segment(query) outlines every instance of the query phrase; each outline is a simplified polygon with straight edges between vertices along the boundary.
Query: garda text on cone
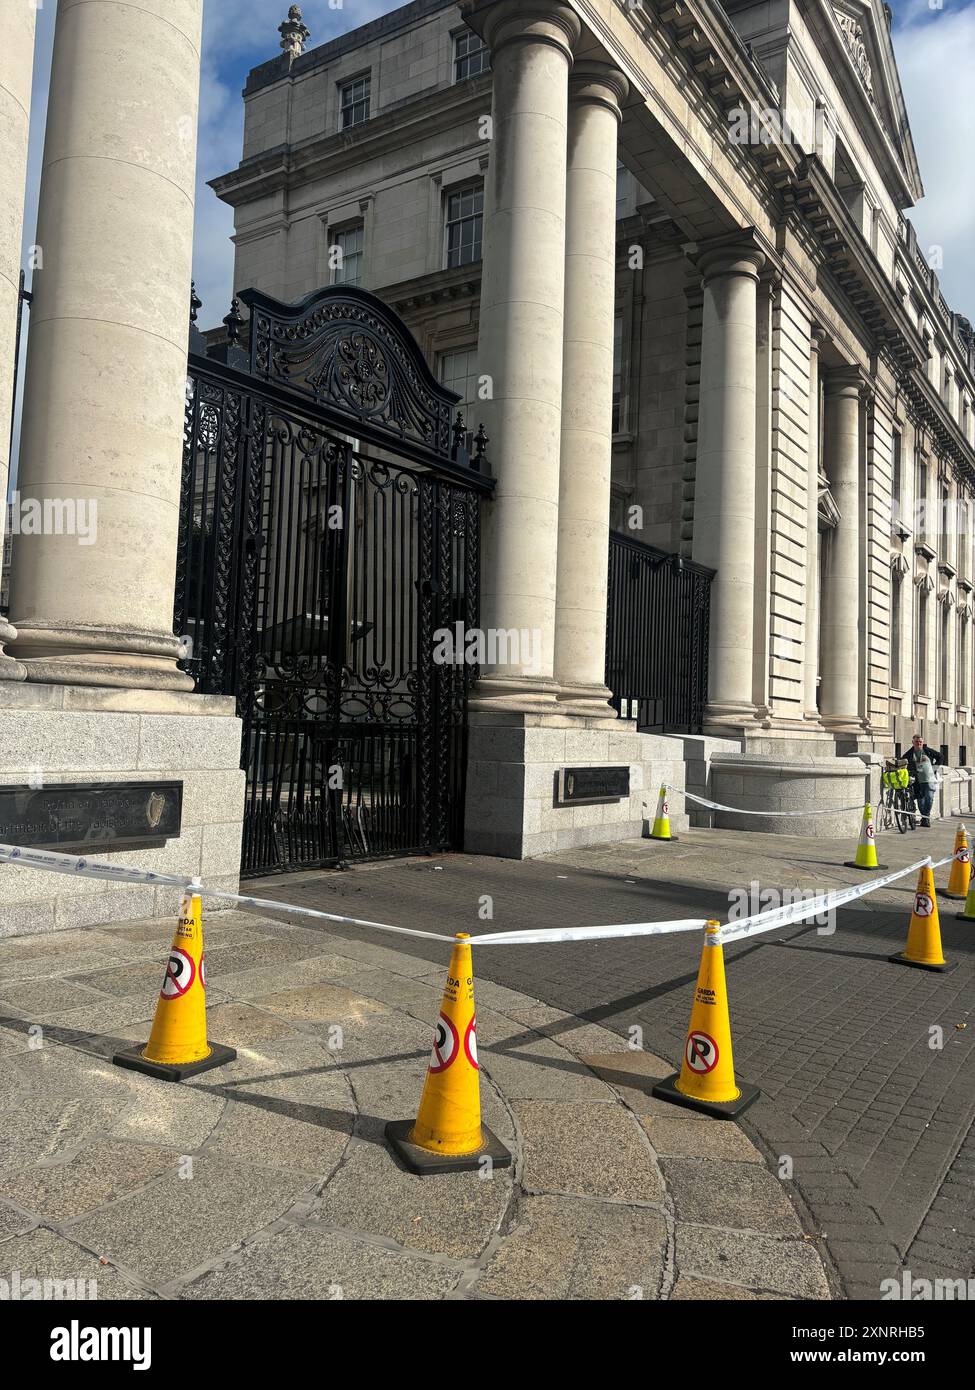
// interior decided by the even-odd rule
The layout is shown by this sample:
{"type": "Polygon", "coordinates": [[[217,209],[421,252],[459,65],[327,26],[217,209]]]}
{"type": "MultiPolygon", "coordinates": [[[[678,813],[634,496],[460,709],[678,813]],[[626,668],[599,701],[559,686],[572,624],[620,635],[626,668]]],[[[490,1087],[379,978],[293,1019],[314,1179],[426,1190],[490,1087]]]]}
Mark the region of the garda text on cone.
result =
{"type": "Polygon", "coordinates": [[[175,932],[170,949],[149,1040],[146,1045],[121,1049],[113,1055],[113,1064],[169,1082],[178,1082],[186,1077],[232,1062],[236,1057],[236,1050],[221,1043],[208,1043],[206,1011],[206,960],[204,951],[201,895],[191,888],[182,899],[175,932]]]}
{"type": "Polygon", "coordinates": [[[735,1080],[720,925],[716,922],[707,924],[702,955],[677,1089],[696,1099],[717,1102],[738,1100],[740,1092],[735,1080]]]}
{"type": "Polygon", "coordinates": [[[512,1153],[481,1120],[479,1072],[471,945],[467,934],[458,934],[452,953],[419,1108],[415,1120],[390,1120],[384,1132],[395,1153],[410,1171],[421,1176],[438,1172],[476,1170],[483,1174],[491,1168],[511,1166],[512,1153]]]}
{"type": "Polygon", "coordinates": [[[188,893],[183,899],[169,955],[151,1034],[142,1055],[147,1061],[169,1065],[192,1063],[208,1058],[211,1050],[207,1042],[205,976],[202,924],[202,904],[200,895],[188,893]]]}
{"type": "Polygon", "coordinates": [[[417,1117],[409,1138],[416,1145],[448,1155],[461,1155],[478,1151],[482,1145],[479,1081],[476,1045],[476,1024],[471,946],[466,935],[453,948],[428,1070],[417,1117]]]}
{"type": "Polygon", "coordinates": [[[757,1098],[758,1092],[754,1086],[738,1085],[735,1075],[720,923],[713,921],[706,925],[698,976],[679,1073],[653,1086],[652,1094],[661,1099],[723,1118],[733,1118],[757,1098]]]}

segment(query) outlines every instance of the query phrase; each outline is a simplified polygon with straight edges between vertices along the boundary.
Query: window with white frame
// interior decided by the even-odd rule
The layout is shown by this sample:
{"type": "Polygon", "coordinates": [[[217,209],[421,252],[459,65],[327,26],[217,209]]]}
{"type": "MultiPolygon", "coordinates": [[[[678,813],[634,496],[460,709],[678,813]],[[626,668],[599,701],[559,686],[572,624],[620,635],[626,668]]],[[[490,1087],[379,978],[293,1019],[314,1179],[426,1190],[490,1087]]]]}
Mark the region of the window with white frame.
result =
{"type": "Polygon", "coordinates": [[[944,563],[952,563],[953,557],[953,548],[952,543],[954,526],[952,522],[951,501],[949,489],[946,483],[942,482],[939,489],[939,513],[937,521],[937,529],[938,537],[937,544],[940,560],[944,563]]]}
{"type": "Polygon", "coordinates": [[[903,469],[902,436],[896,429],[893,433],[892,471],[892,530],[896,530],[898,523],[903,520],[902,512],[903,502],[903,469]]]}
{"type": "Polygon", "coordinates": [[[952,612],[951,606],[946,603],[941,605],[940,660],[940,699],[945,702],[949,701],[951,697],[949,686],[952,626],[951,622],[952,612]]]}
{"type": "Polygon", "coordinates": [[[360,222],[333,232],[329,246],[329,266],[331,273],[330,284],[335,285],[361,286],[362,276],[364,241],[364,224],[360,222]]]}
{"type": "Polygon", "coordinates": [[[460,395],[461,399],[456,408],[462,412],[468,429],[477,429],[477,422],[472,419],[478,399],[477,347],[473,345],[443,352],[440,356],[440,378],[442,383],[460,395]]]}
{"type": "Polygon", "coordinates": [[[971,520],[971,510],[967,500],[960,500],[958,512],[957,551],[957,566],[959,577],[966,580],[971,577],[971,549],[972,543],[971,520]]]}
{"type": "Polygon", "coordinates": [[[902,573],[894,572],[891,576],[891,616],[890,620],[891,632],[891,684],[896,689],[901,689],[902,673],[902,653],[903,643],[902,620],[903,591],[904,577],[902,573]]]}
{"type": "Polygon", "coordinates": [[[967,613],[961,613],[958,618],[958,660],[956,672],[956,702],[959,706],[967,708],[969,703],[968,693],[970,650],[970,627],[967,613]]]}
{"type": "Polygon", "coordinates": [[[467,30],[455,36],[454,46],[455,58],[455,81],[460,82],[478,77],[490,70],[490,51],[481,38],[472,31],[467,30]]]}
{"type": "Polygon", "coordinates": [[[448,194],[446,202],[446,267],[453,268],[480,262],[482,255],[484,195],[483,185],[475,185],[448,194]]]}
{"type": "Polygon", "coordinates": [[[367,73],[359,76],[345,83],[340,86],[340,126],[342,130],[347,130],[368,120],[370,116],[371,102],[371,74],[367,73]]]}
{"type": "Polygon", "coordinates": [[[622,428],[623,404],[623,345],[624,323],[623,314],[616,314],[614,322],[613,377],[612,414],[612,430],[614,434],[620,432],[622,428]]]}
{"type": "Polygon", "coordinates": [[[917,588],[915,667],[915,695],[922,696],[927,695],[927,645],[928,593],[922,588],[917,588]]]}
{"type": "Polygon", "coordinates": [[[919,453],[916,458],[915,471],[915,534],[920,540],[928,541],[932,529],[928,512],[927,488],[928,484],[928,470],[924,459],[919,453]]]}

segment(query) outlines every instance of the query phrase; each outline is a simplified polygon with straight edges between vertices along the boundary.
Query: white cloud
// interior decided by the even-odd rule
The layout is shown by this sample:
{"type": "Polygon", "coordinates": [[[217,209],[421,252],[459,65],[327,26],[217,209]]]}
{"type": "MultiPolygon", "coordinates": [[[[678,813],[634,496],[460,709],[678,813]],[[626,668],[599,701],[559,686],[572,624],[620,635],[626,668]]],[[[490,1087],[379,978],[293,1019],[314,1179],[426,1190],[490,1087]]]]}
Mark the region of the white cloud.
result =
{"type": "Polygon", "coordinates": [[[918,4],[909,11],[913,21],[893,32],[894,47],[926,196],[909,213],[923,250],[936,245],[943,249],[943,268],[938,273],[944,296],[951,308],[975,320],[975,121],[975,104],[972,100],[972,79],[975,72],[975,5],[952,8],[949,0],[945,9],[936,12],[918,4]]]}

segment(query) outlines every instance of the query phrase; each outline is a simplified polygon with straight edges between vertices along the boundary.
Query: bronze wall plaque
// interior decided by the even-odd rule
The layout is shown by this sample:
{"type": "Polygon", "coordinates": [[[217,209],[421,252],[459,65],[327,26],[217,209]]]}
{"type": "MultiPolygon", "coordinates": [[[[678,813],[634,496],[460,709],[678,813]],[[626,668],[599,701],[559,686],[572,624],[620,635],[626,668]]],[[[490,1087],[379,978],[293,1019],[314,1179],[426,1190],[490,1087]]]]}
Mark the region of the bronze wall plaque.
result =
{"type": "Polygon", "coordinates": [[[41,849],[78,851],[155,848],[180,835],[183,783],[179,781],[106,783],[53,783],[40,787],[0,785],[0,839],[1,843],[41,849]]]}

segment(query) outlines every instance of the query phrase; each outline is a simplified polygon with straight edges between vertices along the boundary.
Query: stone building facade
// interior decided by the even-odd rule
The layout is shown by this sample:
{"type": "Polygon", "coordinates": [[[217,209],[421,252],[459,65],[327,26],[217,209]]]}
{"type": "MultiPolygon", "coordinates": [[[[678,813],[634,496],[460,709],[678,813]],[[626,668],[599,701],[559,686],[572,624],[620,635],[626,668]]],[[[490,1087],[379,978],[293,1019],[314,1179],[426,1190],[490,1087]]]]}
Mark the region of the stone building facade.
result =
{"type": "MultiPolygon", "coordinates": [[[[604,507],[612,527],[714,567],[707,739],[685,744],[688,778],[734,795],[817,792],[849,798],[848,755],[870,762],[905,745],[915,729],[963,765],[975,740],[972,639],[975,382],[972,328],[940,295],[935,248],[921,248],[905,212],[923,193],[884,5],[856,0],[729,1],[724,7],[688,0],[509,5],[418,0],[338,40],[266,62],[247,79],[243,161],[212,185],[235,208],[236,280],[292,301],[343,277],[375,291],[405,315],[435,367],[497,436],[498,404],[477,397],[496,364],[484,339],[482,260],[494,220],[513,226],[501,189],[498,49],[519,54],[527,111],[544,57],[560,47],[569,112],[589,111],[570,132],[567,156],[538,145],[524,174],[536,178],[534,238],[567,266],[559,286],[546,286],[525,339],[570,332],[573,254],[594,263],[601,253],[593,177],[615,168],[615,273],[601,303],[590,363],[613,361],[611,440],[599,439],[595,403],[581,405],[579,458],[573,458],[569,364],[552,423],[561,430],[562,510],[553,576],[569,593],[585,553],[564,510],[576,485],[579,524],[604,507]],[[608,486],[583,474],[602,450],[611,458],[608,486]],[[551,179],[550,158],[568,160],[568,189],[551,179]],[[587,169],[573,180],[573,156],[588,140],[587,169]]],[[[573,681],[553,668],[563,709],[573,681]]],[[[599,644],[599,621],[592,616],[580,640],[599,644]]],[[[586,315],[593,311],[593,285],[579,283],[586,315]]],[[[516,238],[499,253],[532,256],[516,238]]],[[[601,684],[591,652],[584,684],[601,684]]]]}

